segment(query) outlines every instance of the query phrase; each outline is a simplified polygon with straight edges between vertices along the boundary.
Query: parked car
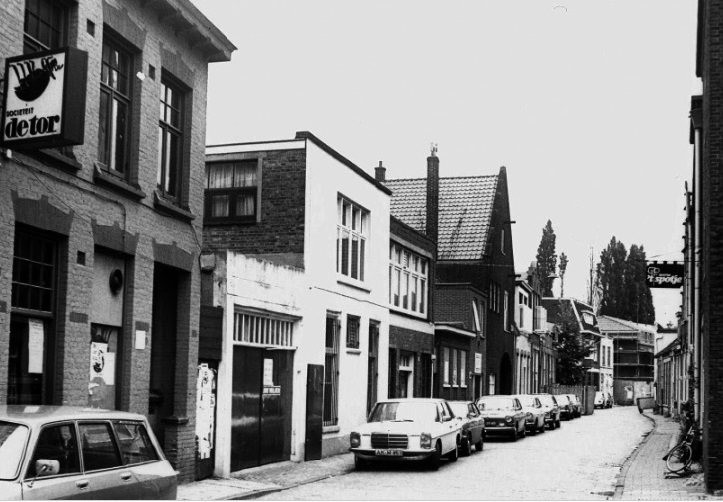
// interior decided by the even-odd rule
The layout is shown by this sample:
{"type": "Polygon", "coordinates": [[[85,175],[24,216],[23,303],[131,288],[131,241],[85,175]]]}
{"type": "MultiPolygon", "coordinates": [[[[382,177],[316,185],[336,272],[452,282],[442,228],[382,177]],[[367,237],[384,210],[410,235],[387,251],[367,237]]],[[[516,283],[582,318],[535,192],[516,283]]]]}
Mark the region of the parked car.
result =
{"type": "Polygon", "coordinates": [[[537,397],[530,395],[516,395],[522,405],[523,411],[526,415],[525,425],[528,432],[534,434],[545,431],[545,411],[537,397]]]}
{"type": "Polygon", "coordinates": [[[608,392],[597,391],[595,394],[594,403],[594,407],[602,409],[603,408],[612,408],[612,397],[608,392]]]}
{"type": "Polygon", "coordinates": [[[574,411],[574,407],[568,396],[564,394],[554,395],[560,409],[561,413],[561,417],[567,420],[572,420],[575,416],[574,411]]]}
{"type": "Polygon", "coordinates": [[[526,415],[522,410],[522,406],[520,402],[516,397],[504,395],[481,396],[476,403],[481,413],[485,420],[485,429],[487,435],[508,435],[513,441],[517,440],[518,436],[525,437],[526,433],[525,422],[526,415]]]}
{"type": "Polygon", "coordinates": [[[475,403],[471,401],[448,401],[456,419],[461,420],[461,428],[462,432],[461,439],[461,453],[465,456],[470,456],[473,444],[478,452],[483,449],[485,432],[484,419],[481,415],[475,403]]]}
{"type": "Polygon", "coordinates": [[[567,394],[573,407],[573,418],[581,417],[583,409],[581,401],[577,395],[573,394],[567,394]]]}
{"type": "Polygon", "coordinates": [[[545,411],[545,422],[549,427],[551,429],[559,428],[561,424],[560,422],[561,418],[561,410],[554,396],[547,393],[532,394],[538,398],[545,411]]]}
{"type": "Polygon", "coordinates": [[[98,499],[175,499],[177,491],[177,473],[166,459],[144,416],[133,413],[67,406],[11,406],[0,406],[0,491],[4,500],[83,498],[98,499]]]}
{"type": "Polygon", "coordinates": [[[452,410],[446,400],[440,399],[416,398],[412,399],[391,399],[377,402],[371,412],[367,422],[357,427],[350,435],[350,449],[354,454],[356,469],[363,469],[372,461],[419,461],[428,460],[430,467],[436,470],[439,466],[442,456],[452,461],[457,461],[461,439],[461,420],[456,420],[452,410]]]}

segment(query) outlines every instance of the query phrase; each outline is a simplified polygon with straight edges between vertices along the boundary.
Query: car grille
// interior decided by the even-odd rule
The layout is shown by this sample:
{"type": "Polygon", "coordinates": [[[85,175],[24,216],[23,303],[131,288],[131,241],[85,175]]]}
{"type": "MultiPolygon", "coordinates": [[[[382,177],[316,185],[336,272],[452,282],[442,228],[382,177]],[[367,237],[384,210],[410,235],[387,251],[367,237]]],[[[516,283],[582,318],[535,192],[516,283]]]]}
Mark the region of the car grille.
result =
{"type": "Polygon", "coordinates": [[[398,449],[406,449],[408,446],[408,436],[399,434],[371,433],[371,444],[372,448],[385,449],[393,448],[398,449]]]}

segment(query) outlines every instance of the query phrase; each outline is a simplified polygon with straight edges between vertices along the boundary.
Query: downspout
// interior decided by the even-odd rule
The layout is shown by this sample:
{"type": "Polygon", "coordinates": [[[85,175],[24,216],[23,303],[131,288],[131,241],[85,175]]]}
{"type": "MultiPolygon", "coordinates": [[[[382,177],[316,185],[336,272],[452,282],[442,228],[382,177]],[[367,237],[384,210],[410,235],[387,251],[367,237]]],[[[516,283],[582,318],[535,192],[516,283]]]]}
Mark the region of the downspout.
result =
{"type": "MultiPolygon", "coordinates": [[[[694,282],[693,293],[694,297],[693,314],[694,356],[694,408],[696,421],[701,425],[701,418],[704,408],[700,398],[701,394],[702,380],[704,376],[701,370],[701,307],[700,303],[701,277],[701,212],[701,152],[702,148],[701,139],[701,128],[697,125],[695,129],[694,166],[694,256],[694,282]]],[[[698,115],[700,114],[700,110],[696,110],[698,115]]],[[[693,123],[699,122],[694,119],[693,123]]]]}

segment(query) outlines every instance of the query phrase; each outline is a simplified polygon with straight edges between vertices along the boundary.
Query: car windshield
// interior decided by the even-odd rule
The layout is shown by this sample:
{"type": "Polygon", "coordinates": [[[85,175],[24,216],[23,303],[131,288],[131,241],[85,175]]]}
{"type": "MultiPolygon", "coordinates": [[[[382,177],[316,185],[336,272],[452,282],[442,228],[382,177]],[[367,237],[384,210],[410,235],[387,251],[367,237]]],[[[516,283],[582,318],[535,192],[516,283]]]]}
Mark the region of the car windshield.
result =
{"type": "Polygon", "coordinates": [[[541,396],[537,396],[540,401],[543,405],[554,406],[555,404],[552,398],[552,396],[548,395],[539,395],[541,396]]]}
{"type": "Polygon", "coordinates": [[[556,398],[558,402],[559,403],[564,404],[570,401],[569,400],[566,396],[557,396],[556,398]]]}
{"type": "Polygon", "coordinates": [[[0,421],[0,458],[2,458],[2,462],[0,462],[0,479],[7,480],[14,479],[17,475],[19,469],[19,465],[23,457],[25,445],[28,435],[28,428],[25,426],[4,421],[0,421]]]}
{"type": "Polygon", "coordinates": [[[437,410],[436,403],[432,402],[383,402],[376,405],[369,419],[369,422],[396,421],[431,421],[433,422],[437,420],[437,410]]]}
{"type": "Polygon", "coordinates": [[[450,407],[451,407],[453,412],[456,417],[467,417],[469,410],[468,406],[466,402],[449,402],[450,407]]]}
{"type": "Polygon", "coordinates": [[[491,398],[484,398],[479,401],[482,403],[486,411],[495,410],[505,410],[514,409],[514,400],[510,398],[500,397],[495,397],[491,398]]]}
{"type": "Polygon", "coordinates": [[[531,396],[520,396],[519,399],[522,405],[523,406],[530,407],[534,407],[536,406],[535,399],[531,396]]]}

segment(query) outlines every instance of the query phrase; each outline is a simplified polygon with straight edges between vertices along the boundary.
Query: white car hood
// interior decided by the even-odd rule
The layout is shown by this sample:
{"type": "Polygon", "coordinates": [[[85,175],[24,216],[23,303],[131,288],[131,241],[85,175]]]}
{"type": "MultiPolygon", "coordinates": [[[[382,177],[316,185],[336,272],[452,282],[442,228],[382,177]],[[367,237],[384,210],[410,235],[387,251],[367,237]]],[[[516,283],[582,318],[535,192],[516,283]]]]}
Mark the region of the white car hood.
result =
{"type": "Polygon", "coordinates": [[[404,434],[408,435],[413,434],[419,434],[422,432],[429,432],[432,424],[425,422],[383,421],[385,422],[372,422],[363,424],[355,428],[355,432],[362,434],[380,433],[399,434],[404,434]]]}

